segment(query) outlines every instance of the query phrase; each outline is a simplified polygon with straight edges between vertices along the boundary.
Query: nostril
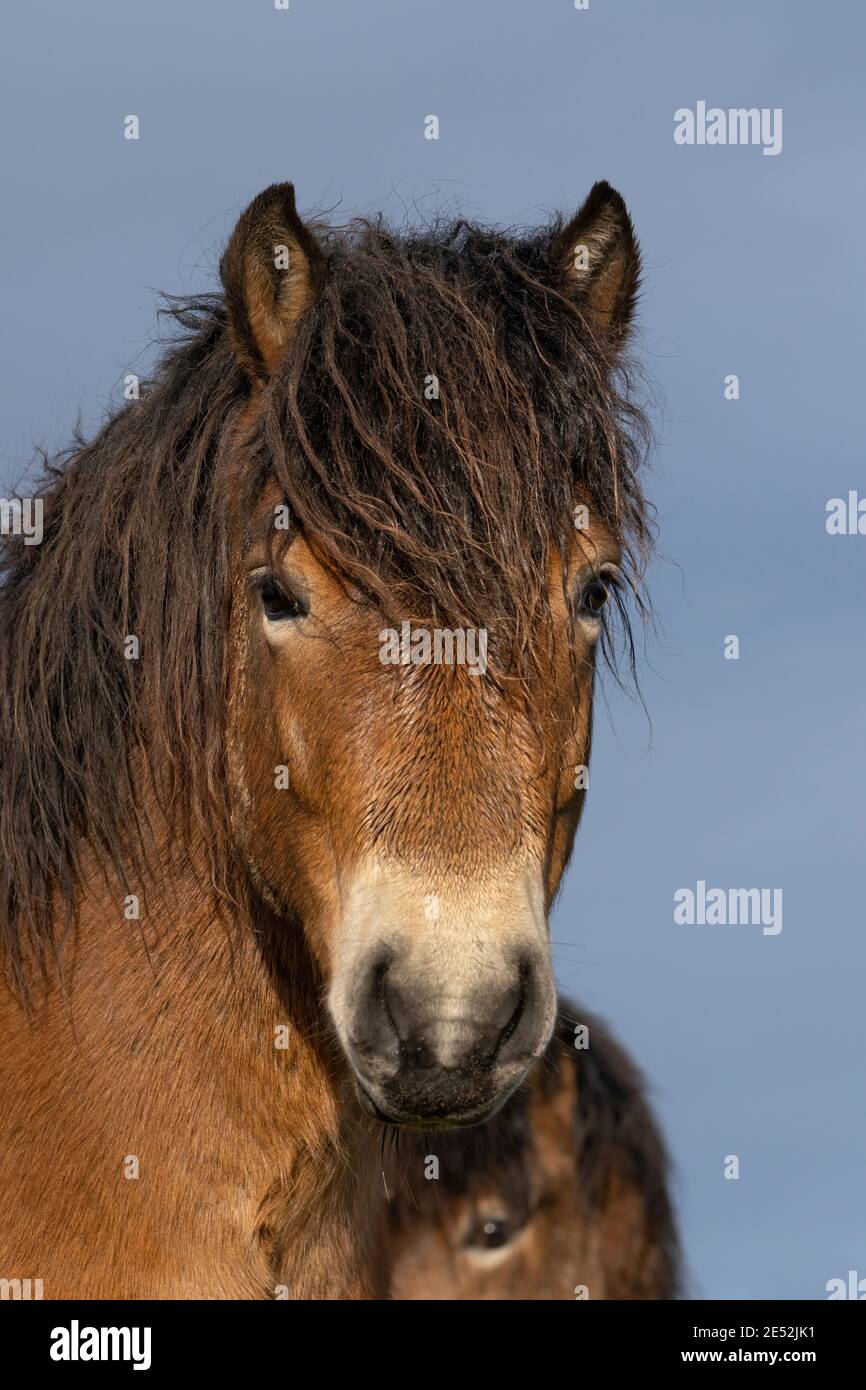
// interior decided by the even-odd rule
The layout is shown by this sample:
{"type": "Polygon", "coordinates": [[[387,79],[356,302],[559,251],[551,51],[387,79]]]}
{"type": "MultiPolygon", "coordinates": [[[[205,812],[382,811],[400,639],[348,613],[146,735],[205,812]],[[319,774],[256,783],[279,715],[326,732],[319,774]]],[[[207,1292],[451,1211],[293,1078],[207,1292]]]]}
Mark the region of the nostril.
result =
{"type": "Polygon", "coordinates": [[[517,1029],[525,1010],[532,972],[532,964],[528,961],[524,960],[519,963],[518,974],[517,997],[515,1006],[499,1038],[496,1049],[496,1056],[505,1048],[517,1029]]]}
{"type": "Polygon", "coordinates": [[[391,954],[381,954],[368,967],[363,976],[363,982],[355,996],[352,1023],[349,1034],[351,1045],[356,1052],[363,1056],[394,1056],[397,1048],[397,1031],[388,1006],[386,981],[391,962],[391,954]]]}
{"type": "Polygon", "coordinates": [[[390,966],[390,959],[385,958],[374,965],[371,972],[370,991],[372,998],[381,1005],[385,1004],[386,988],[386,979],[390,966]]]}
{"type": "Polygon", "coordinates": [[[527,1063],[545,1041],[544,1033],[551,1010],[550,996],[553,988],[540,962],[530,957],[523,957],[517,963],[517,1002],[497,1044],[495,1058],[496,1064],[501,1067],[527,1063]]]}
{"type": "Polygon", "coordinates": [[[413,1031],[414,1017],[414,1009],[411,1002],[393,979],[387,980],[387,966],[381,980],[379,1002],[394,1032],[401,1042],[407,1041],[413,1031]]]}

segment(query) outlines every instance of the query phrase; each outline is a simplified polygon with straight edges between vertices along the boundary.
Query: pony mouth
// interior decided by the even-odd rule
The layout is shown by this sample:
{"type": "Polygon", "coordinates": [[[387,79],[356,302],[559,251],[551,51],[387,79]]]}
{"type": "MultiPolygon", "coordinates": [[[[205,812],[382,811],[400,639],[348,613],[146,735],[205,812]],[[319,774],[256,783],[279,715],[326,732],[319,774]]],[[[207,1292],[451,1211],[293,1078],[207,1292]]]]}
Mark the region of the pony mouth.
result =
{"type": "Polygon", "coordinates": [[[363,1108],[381,1123],[402,1129],[421,1132],[445,1131],[471,1127],[485,1122],[498,1112],[522,1082],[523,1075],[508,1086],[497,1091],[489,1098],[473,1106],[450,1113],[444,1114],[438,1109],[428,1114],[403,1111],[397,1107],[385,1108],[382,1103],[371,1091],[356,1071],[354,1077],[359,1100],[363,1108]]]}

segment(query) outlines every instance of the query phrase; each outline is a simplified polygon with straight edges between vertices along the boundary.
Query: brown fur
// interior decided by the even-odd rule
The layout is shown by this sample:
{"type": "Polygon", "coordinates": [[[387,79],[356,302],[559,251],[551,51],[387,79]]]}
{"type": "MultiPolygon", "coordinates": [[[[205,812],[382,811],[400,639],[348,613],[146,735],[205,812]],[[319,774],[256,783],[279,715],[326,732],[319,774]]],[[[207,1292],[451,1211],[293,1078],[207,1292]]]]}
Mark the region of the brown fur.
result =
{"type": "MultiPolygon", "coordinates": [[[[595,639],[578,613],[577,579],[608,557],[637,588],[650,520],[637,478],[641,417],[631,403],[619,348],[637,281],[637,251],[617,194],[593,193],[605,226],[598,305],[591,280],[574,293],[557,251],[560,224],[525,239],[463,226],[399,238],[365,222],[337,232],[300,224],[289,188],[265,192],[241,220],[223,261],[225,295],[175,308],[187,336],[171,349],[144,395],[46,469],[44,543],[4,537],[0,621],[0,941],[8,986],[0,999],[0,1079],[6,1119],[0,1139],[3,1275],[44,1279],[46,1297],[224,1296],[365,1297],[381,1291],[371,1186],[379,1181],[376,1128],[350,1102],[349,1068],[323,999],[345,954],[344,887],[374,853],[379,873],[444,884],[460,911],[472,891],[489,903],[531,874],[542,883],[545,912],[564,871],[584,797],[574,790],[574,765],[588,762],[595,639]],[[493,656],[488,677],[474,682],[460,669],[384,670],[376,658],[376,633],[385,616],[490,629],[493,656]],[[272,642],[252,578],[257,566],[312,594],[313,610],[289,643],[272,642]],[[285,285],[267,262],[275,242],[292,249],[285,285]],[[424,400],[424,374],[439,369],[446,387],[438,404],[424,400]],[[575,536],[571,516],[578,500],[591,506],[591,528],[575,536]],[[609,280],[618,256],[632,280],[612,299],[609,280]],[[290,530],[274,532],[273,505],[288,505],[290,530]],[[275,790],[274,767],[291,766],[290,792],[275,790]],[[140,1157],[139,1179],[123,1176],[124,1156],[140,1157]],[[126,659],[127,635],[139,638],[139,660],[126,659]],[[140,920],[124,914],[130,894],[140,898],[140,920]],[[284,1024],[290,1047],[274,1049],[274,1030],[284,1024]]],[[[513,915],[505,898],[495,932],[486,927],[492,972],[513,915]]]]}

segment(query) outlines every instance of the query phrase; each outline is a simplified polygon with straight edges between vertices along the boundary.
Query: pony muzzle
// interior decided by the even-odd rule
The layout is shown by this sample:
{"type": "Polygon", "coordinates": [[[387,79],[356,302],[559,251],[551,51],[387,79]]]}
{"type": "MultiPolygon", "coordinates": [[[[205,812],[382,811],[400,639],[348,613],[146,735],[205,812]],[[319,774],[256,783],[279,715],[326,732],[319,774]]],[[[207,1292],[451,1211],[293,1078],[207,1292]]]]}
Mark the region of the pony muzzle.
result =
{"type": "Polygon", "coordinates": [[[356,945],[352,960],[336,972],[330,995],[331,1015],[353,1071],[360,1103],[381,1121],[429,1130],[478,1123],[492,1115],[518,1087],[550,1039],[555,1017],[556,1001],[544,915],[529,910],[525,891],[519,892],[520,915],[491,921],[489,907],[482,915],[455,904],[450,918],[441,910],[434,915],[421,911],[419,920],[396,931],[383,930],[382,911],[393,894],[376,894],[378,929],[367,936],[368,912],[346,934],[356,945]]]}

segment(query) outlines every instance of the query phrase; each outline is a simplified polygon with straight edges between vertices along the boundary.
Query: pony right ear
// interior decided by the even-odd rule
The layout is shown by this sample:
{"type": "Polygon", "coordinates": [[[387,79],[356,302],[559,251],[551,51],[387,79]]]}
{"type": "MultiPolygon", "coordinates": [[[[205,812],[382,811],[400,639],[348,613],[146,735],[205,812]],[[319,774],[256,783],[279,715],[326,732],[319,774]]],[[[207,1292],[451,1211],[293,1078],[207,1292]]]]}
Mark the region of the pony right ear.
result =
{"type": "Polygon", "coordinates": [[[555,271],[565,291],[581,309],[602,337],[616,349],[626,337],[632,318],[640,280],[640,254],[631,219],[621,195],[605,181],[594,185],[580,210],[555,238],[552,250],[555,271]]]}
{"type": "Polygon", "coordinates": [[[325,261],[317,242],[296,212],[294,188],[291,182],[272,185],[254,199],[239,219],[220,264],[231,337],[238,362],[253,382],[266,382],[283,355],[299,319],[313,303],[323,274],[325,261]]]}

